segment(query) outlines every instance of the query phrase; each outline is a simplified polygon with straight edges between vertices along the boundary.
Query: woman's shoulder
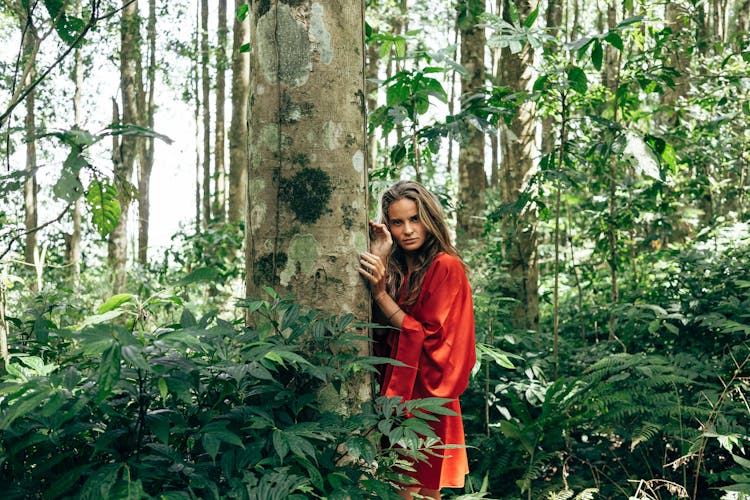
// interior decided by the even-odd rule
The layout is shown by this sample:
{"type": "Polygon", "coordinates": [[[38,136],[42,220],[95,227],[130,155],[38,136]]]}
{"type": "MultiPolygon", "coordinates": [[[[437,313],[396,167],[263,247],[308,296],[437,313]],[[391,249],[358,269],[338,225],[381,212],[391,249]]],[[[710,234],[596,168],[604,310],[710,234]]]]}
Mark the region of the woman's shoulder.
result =
{"type": "Polygon", "coordinates": [[[465,274],[464,265],[462,260],[458,256],[450,254],[446,252],[440,252],[435,257],[430,267],[435,270],[440,269],[445,269],[449,272],[459,271],[463,274],[465,274]]]}

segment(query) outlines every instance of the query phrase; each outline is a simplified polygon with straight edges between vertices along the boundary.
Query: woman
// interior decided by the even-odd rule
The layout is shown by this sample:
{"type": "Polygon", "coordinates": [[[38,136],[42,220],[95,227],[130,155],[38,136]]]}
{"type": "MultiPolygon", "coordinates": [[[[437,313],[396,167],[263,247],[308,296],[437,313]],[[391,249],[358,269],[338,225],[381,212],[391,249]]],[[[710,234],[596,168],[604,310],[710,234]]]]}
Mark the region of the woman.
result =
{"type": "MultiPolygon", "coordinates": [[[[381,218],[379,223],[371,222],[372,239],[369,252],[362,253],[360,273],[368,280],[373,298],[382,319],[400,331],[392,330],[387,339],[390,356],[407,366],[386,366],[380,394],[405,400],[429,397],[441,397],[453,399],[446,406],[455,412],[457,416],[440,416],[440,421],[431,423],[435,432],[445,445],[464,445],[464,434],[458,398],[468,385],[469,375],[475,363],[474,321],[471,291],[462,260],[452,244],[442,210],[436,197],[416,182],[400,181],[384,192],[380,202],[381,218]]],[[[428,498],[440,499],[440,489],[444,487],[463,487],[468,465],[465,447],[438,450],[437,456],[430,454],[427,460],[414,464],[415,472],[409,472],[418,485],[406,488],[401,494],[409,500],[416,493],[428,498]]]]}

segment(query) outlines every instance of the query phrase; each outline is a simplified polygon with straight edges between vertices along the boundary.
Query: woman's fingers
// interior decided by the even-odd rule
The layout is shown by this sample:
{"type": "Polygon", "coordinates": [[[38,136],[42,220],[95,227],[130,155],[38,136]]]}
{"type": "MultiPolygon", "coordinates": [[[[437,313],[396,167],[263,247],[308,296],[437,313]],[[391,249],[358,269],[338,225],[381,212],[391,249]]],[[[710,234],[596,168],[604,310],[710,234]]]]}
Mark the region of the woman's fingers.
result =
{"type": "Polygon", "coordinates": [[[365,252],[360,255],[360,265],[359,272],[373,282],[376,283],[382,279],[385,275],[385,267],[384,267],[381,259],[375,255],[367,252],[365,252]]]}

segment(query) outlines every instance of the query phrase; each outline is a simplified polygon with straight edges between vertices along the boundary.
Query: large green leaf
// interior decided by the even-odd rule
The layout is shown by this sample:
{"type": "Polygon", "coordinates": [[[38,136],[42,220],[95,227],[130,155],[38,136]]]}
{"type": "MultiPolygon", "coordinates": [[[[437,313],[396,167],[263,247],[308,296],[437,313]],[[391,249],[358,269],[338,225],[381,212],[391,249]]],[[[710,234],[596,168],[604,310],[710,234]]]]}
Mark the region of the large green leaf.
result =
{"type": "Polygon", "coordinates": [[[66,3],[64,0],[44,0],[44,4],[49,13],[51,18],[55,21],[55,28],[59,36],[66,44],[71,45],[74,43],[85,27],[85,23],[82,19],[68,15],[65,11],[66,3]]]}
{"type": "Polygon", "coordinates": [[[118,190],[114,185],[97,180],[92,181],[86,194],[86,201],[92,213],[92,220],[102,238],[106,236],[117,226],[121,216],[121,207],[118,198],[118,190]]]}

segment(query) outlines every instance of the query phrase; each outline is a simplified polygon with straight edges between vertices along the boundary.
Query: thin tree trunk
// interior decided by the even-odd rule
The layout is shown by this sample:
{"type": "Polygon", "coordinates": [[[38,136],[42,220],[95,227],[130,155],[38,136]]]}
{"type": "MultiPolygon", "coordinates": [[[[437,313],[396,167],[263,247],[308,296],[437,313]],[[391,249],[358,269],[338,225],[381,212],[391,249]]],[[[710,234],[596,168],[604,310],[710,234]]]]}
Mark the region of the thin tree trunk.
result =
{"type": "MultiPolygon", "coordinates": [[[[139,161],[139,172],[138,176],[139,222],[138,261],[142,266],[146,266],[148,262],[149,232],[150,222],[150,180],[154,164],[154,137],[144,137],[141,141],[141,157],[139,161]]],[[[149,12],[147,25],[148,59],[147,75],[148,95],[142,100],[141,119],[141,124],[153,130],[154,125],[154,116],[155,108],[154,97],[156,69],[156,0],[149,0],[149,12]]]]}
{"type": "MultiPolygon", "coordinates": [[[[24,130],[26,138],[26,144],[25,148],[26,158],[25,169],[27,173],[24,183],[24,215],[26,233],[24,250],[25,262],[30,265],[35,265],[35,255],[37,251],[37,239],[38,233],[34,230],[38,225],[37,198],[38,187],[36,172],[37,161],[36,152],[36,128],[35,99],[36,91],[31,91],[25,99],[25,109],[24,130]]],[[[32,20],[27,15],[23,15],[19,18],[20,28],[23,34],[22,47],[22,53],[24,64],[32,64],[25,79],[20,83],[23,87],[29,85],[35,77],[35,65],[34,60],[39,40],[37,32],[32,20]]]]}
{"type": "MultiPolygon", "coordinates": [[[[247,200],[247,171],[248,167],[247,118],[250,70],[249,53],[239,51],[243,44],[249,42],[249,17],[241,20],[234,15],[233,30],[232,73],[232,84],[231,94],[232,112],[229,136],[229,178],[228,221],[235,223],[244,220],[247,200]]],[[[245,0],[235,0],[234,12],[241,5],[245,4],[245,0]]]]}
{"type": "MultiPolygon", "coordinates": [[[[565,32],[560,30],[562,23],[562,0],[548,0],[548,5],[546,15],[546,25],[547,33],[553,37],[561,37],[559,41],[561,46],[566,41],[562,38],[565,32]]],[[[554,117],[551,114],[542,120],[542,152],[545,156],[549,154],[554,150],[556,137],[554,117]]],[[[551,56],[549,49],[544,52],[551,56]]],[[[557,166],[562,169],[562,164],[557,166]]]]}
{"type": "MultiPolygon", "coordinates": [[[[351,312],[357,319],[368,320],[370,297],[356,269],[356,254],[366,249],[368,240],[368,215],[366,158],[367,136],[365,126],[365,52],[363,42],[364,6],[362,0],[346,0],[342,2],[304,0],[294,4],[272,0],[252,3],[251,44],[253,48],[249,105],[250,179],[247,221],[246,259],[247,295],[258,296],[264,285],[295,295],[302,304],[336,313],[351,312]]],[[[331,387],[320,396],[322,406],[346,412],[358,411],[361,401],[370,399],[369,380],[364,373],[347,381],[337,395],[331,387]]],[[[357,346],[363,354],[368,352],[368,346],[364,343],[357,346]]]]}
{"type": "Polygon", "coordinates": [[[226,134],[225,125],[225,79],[227,64],[226,50],[227,46],[227,0],[219,0],[216,58],[216,103],[214,157],[215,185],[213,215],[214,220],[221,222],[226,221],[226,177],[225,154],[225,139],[226,134]]]}
{"type": "MultiPolygon", "coordinates": [[[[119,144],[113,151],[115,185],[118,190],[118,197],[121,207],[121,218],[109,236],[108,247],[108,258],[112,276],[113,293],[120,293],[125,290],[126,284],[128,249],[128,235],[127,226],[130,203],[127,186],[131,179],[138,151],[138,138],[131,135],[123,135],[119,144]]],[[[122,0],[121,23],[120,74],[120,88],[122,99],[122,109],[121,124],[126,125],[136,125],[139,120],[137,88],[141,86],[137,79],[137,63],[140,59],[139,21],[137,3],[129,0],[122,0]]]]}
{"type": "MultiPolygon", "coordinates": [[[[378,84],[374,81],[378,79],[379,72],[380,56],[377,44],[371,43],[367,49],[367,60],[366,73],[367,79],[366,83],[367,111],[369,113],[373,112],[377,107],[377,100],[378,84]]],[[[368,150],[370,158],[369,163],[371,168],[377,168],[379,163],[378,160],[378,143],[377,136],[374,132],[369,138],[368,150]]],[[[373,28],[373,34],[377,34],[377,28],[373,28]]]]}
{"type": "MultiPolygon", "coordinates": [[[[468,136],[463,139],[458,158],[459,184],[459,206],[457,216],[457,231],[469,238],[477,238],[483,230],[482,216],[484,209],[486,185],[486,177],[484,169],[484,132],[468,125],[468,136]]],[[[469,75],[461,78],[462,94],[464,100],[474,92],[483,90],[485,82],[484,50],[486,42],[484,28],[479,25],[481,16],[485,10],[484,0],[463,0],[458,7],[458,25],[461,35],[461,63],[469,75]]]]}
{"type": "Polygon", "coordinates": [[[26,145],[26,166],[27,175],[24,181],[24,206],[26,235],[24,248],[25,262],[31,265],[35,264],[35,255],[37,251],[37,232],[32,230],[38,226],[37,202],[38,186],[36,172],[36,141],[34,137],[36,133],[35,116],[35,91],[31,91],[25,101],[26,116],[24,122],[24,130],[27,138],[26,145]]]}
{"type": "MultiPolygon", "coordinates": [[[[82,231],[81,220],[83,208],[83,196],[79,196],[74,203],[72,215],[73,223],[73,231],[70,240],[70,250],[71,278],[72,286],[73,290],[77,290],[80,284],[81,268],[81,253],[82,231]]],[[[74,53],[73,80],[74,84],[73,107],[73,120],[75,128],[80,128],[82,112],[81,111],[81,94],[83,86],[83,60],[81,48],[77,47],[74,53]]],[[[80,18],[81,10],[81,0],[76,0],[75,11],[80,18]]]]}
{"type": "Polygon", "coordinates": [[[210,88],[209,65],[208,18],[208,0],[201,0],[201,20],[200,43],[201,65],[202,103],[203,133],[203,162],[202,166],[203,176],[203,200],[204,228],[208,226],[211,221],[211,155],[210,149],[211,135],[210,88]]]}
{"type": "Polygon", "coordinates": [[[196,2],[196,13],[195,36],[193,42],[193,53],[196,57],[193,61],[193,88],[194,110],[195,144],[195,196],[196,210],[195,229],[196,233],[200,232],[203,226],[202,176],[201,147],[200,135],[201,127],[200,122],[201,100],[199,90],[199,68],[200,64],[198,61],[201,18],[201,11],[200,4],[196,2]]]}
{"type": "MultiPolygon", "coordinates": [[[[539,316],[538,290],[539,268],[537,256],[537,216],[535,203],[528,203],[521,212],[505,221],[509,233],[507,261],[512,284],[508,292],[518,299],[518,305],[513,313],[514,326],[521,329],[538,330],[539,316]]],[[[506,203],[518,200],[521,193],[526,193],[533,199],[537,191],[529,184],[536,170],[534,159],[537,155],[535,109],[534,103],[528,101],[520,104],[509,128],[502,124],[501,146],[502,156],[500,172],[500,197],[506,203]]],[[[517,91],[529,91],[535,78],[533,66],[533,53],[528,45],[520,52],[514,55],[507,49],[503,49],[498,81],[517,91]]],[[[524,19],[535,9],[529,1],[518,3],[519,15],[524,19]]],[[[509,20],[510,4],[505,0],[503,11],[504,19],[509,20]]]]}

